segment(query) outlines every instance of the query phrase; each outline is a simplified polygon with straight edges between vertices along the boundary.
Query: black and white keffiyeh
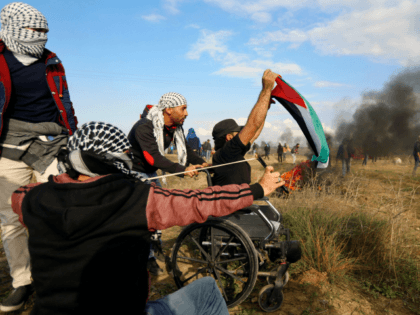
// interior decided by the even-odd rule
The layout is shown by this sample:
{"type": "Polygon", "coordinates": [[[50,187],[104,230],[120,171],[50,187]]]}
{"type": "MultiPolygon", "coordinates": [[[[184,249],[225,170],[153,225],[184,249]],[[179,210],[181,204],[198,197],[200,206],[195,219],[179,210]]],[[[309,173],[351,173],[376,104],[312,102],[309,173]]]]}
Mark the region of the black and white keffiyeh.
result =
{"type": "Polygon", "coordinates": [[[42,55],[47,41],[47,33],[40,32],[31,30],[26,28],[31,28],[35,29],[39,28],[48,30],[48,24],[44,15],[30,5],[20,2],[14,2],[5,6],[2,10],[0,14],[1,27],[0,34],[0,38],[4,41],[6,45],[12,52],[23,55],[28,55],[39,59],[42,55]]]}
{"type": "MultiPolygon", "coordinates": [[[[158,148],[161,155],[164,156],[164,137],[163,133],[164,125],[164,121],[163,110],[166,108],[170,108],[184,105],[188,105],[185,97],[178,93],[170,92],[163,95],[159,101],[158,105],[154,105],[150,110],[146,118],[152,121],[154,129],[154,135],[157,142],[158,148]]],[[[178,155],[178,160],[181,165],[185,166],[187,161],[187,154],[185,141],[185,137],[181,126],[177,126],[174,133],[174,137],[178,155]]]]}
{"type": "Polygon", "coordinates": [[[68,156],[68,160],[74,169],[78,172],[92,177],[102,175],[92,171],[87,165],[86,161],[84,161],[83,152],[87,152],[95,154],[105,160],[122,173],[144,181],[144,177],[137,172],[131,170],[133,157],[127,151],[131,146],[125,134],[118,128],[110,124],[102,122],[90,122],[82,125],[80,129],[76,130],[74,134],[70,136],[67,144],[68,156]]]}

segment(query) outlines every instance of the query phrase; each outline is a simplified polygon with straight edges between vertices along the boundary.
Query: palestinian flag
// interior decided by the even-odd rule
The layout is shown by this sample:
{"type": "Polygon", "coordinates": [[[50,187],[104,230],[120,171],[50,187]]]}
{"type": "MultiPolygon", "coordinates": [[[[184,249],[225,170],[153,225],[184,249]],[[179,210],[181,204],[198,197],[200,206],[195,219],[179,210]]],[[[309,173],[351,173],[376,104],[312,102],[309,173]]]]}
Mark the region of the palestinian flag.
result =
{"type": "Polygon", "coordinates": [[[321,122],[309,102],[290,85],[279,76],[276,80],[277,85],[272,91],[271,96],[280,102],[294,118],[300,127],[315,154],[312,159],[312,161],[317,161],[317,168],[325,168],[328,166],[329,158],[329,150],[321,122]]]}

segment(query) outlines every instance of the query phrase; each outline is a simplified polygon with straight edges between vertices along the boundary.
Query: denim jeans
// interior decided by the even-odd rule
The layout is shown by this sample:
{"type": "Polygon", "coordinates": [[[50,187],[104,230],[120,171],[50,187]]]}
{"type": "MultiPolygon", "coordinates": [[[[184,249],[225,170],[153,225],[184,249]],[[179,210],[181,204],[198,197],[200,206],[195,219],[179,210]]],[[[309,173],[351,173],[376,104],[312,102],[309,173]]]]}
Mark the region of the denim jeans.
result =
{"type": "Polygon", "coordinates": [[[148,302],[145,308],[145,314],[150,315],[229,315],[226,303],[215,281],[212,277],[205,277],[194,281],[185,287],[182,288],[175,292],[155,301],[148,302]]]}
{"type": "Polygon", "coordinates": [[[342,160],[342,175],[345,176],[346,174],[346,169],[348,173],[349,172],[350,172],[351,159],[349,158],[345,159],[344,157],[342,160]]]}
{"type": "Polygon", "coordinates": [[[206,157],[207,161],[210,161],[211,157],[211,150],[206,150],[206,157]]]}

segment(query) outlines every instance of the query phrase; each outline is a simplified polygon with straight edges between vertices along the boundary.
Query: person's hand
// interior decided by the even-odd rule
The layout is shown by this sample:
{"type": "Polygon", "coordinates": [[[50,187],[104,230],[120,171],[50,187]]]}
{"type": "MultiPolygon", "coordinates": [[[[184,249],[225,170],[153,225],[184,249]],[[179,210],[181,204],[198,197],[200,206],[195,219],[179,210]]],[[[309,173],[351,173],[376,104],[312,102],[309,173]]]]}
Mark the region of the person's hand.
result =
{"type": "Polygon", "coordinates": [[[269,89],[270,91],[273,89],[276,78],[280,76],[281,77],[279,74],[273,72],[269,69],[266,69],[264,73],[262,79],[263,90],[264,89],[269,89]]]}
{"type": "Polygon", "coordinates": [[[284,185],[285,183],[280,177],[280,173],[278,172],[274,172],[273,173],[274,169],[272,166],[268,166],[267,168],[266,166],[265,172],[263,176],[260,180],[259,183],[262,187],[264,191],[264,196],[266,196],[273,192],[278,188],[284,185]]]}
{"type": "Polygon", "coordinates": [[[204,167],[208,167],[209,165],[209,164],[205,162],[201,165],[204,169],[204,167]]]}
{"type": "Polygon", "coordinates": [[[198,175],[198,171],[196,171],[197,168],[201,168],[203,166],[201,165],[192,165],[188,166],[185,170],[187,173],[184,174],[192,178],[193,177],[198,175]]]}

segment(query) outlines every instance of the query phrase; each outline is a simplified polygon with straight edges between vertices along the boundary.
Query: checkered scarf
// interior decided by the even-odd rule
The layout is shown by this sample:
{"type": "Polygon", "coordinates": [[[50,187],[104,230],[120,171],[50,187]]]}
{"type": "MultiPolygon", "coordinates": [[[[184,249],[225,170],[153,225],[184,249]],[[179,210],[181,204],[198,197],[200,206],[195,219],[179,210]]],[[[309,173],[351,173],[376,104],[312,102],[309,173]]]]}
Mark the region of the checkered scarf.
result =
{"type": "Polygon", "coordinates": [[[122,173],[144,181],[144,177],[137,172],[131,171],[133,158],[130,153],[126,152],[131,146],[125,134],[118,128],[110,124],[102,122],[90,122],[82,125],[80,129],[76,130],[74,134],[70,136],[67,144],[67,148],[69,153],[69,159],[74,169],[80,173],[90,176],[98,176],[99,174],[92,173],[83,162],[81,156],[81,151],[87,151],[92,152],[111,162],[114,167],[122,173]]]}
{"type": "Polygon", "coordinates": [[[27,29],[25,27],[34,28],[40,28],[48,30],[48,24],[46,19],[43,14],[31,6],[21,2],[14,2],[5,6],[0,13],[1,28],[0,33],[0,37],[12,52],[24,55],[29,55],[38,58],[42,57],[47,39],[47,34],[27,29]]]}
{"type": "MultiPolygon", "coordinates": [[[[161,155],[164,156],[164,137],[163,133],[164,125],[164,121],[163,110],[166,108],[170,108],[179,106],[184,105],[188,105],[185,97],[178,93],[170,92],[163,95],[159,101],[159,104],[152,107],[149,112],[146,118],[152,121],[154,129],[154,135],[161,155]]],[[[185,166],[187,159],[187,154],[185,141],[185,137],[181,126],[177,126],[174,133],[174,137],[178,155],[178,160],[181,165],[185,166]]]]}

